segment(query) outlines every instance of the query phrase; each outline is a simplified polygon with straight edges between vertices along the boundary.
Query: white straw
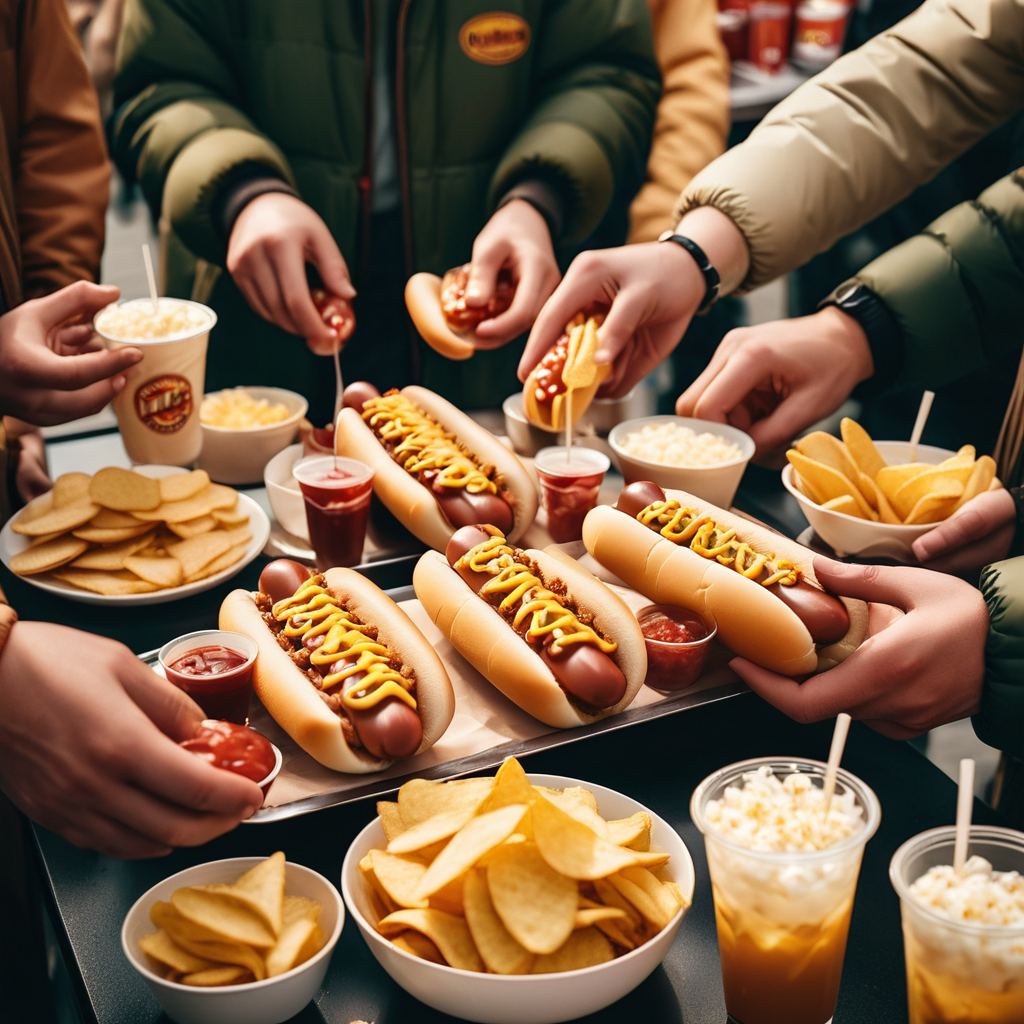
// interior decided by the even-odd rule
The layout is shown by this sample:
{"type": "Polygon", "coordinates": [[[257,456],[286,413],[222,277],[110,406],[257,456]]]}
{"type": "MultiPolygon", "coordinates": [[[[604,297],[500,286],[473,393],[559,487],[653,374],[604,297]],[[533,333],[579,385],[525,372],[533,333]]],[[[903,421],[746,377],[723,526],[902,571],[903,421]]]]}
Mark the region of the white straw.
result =
{"type": "Polygon", "coordinates": [[[828,813],[834,792],[838,768],[843,752],[851,721],[851,715],[841,712],[837,717],[828,759],[824,787],[824,815],[828,813]]]}
{"type": "Polygon", "coordinates": [[[142,244],[143,256],[153,308],[154,316],[159,312],[159,300],[153,264],[149,244],[147,243],[142,244]]]}
{"type": "Polygon", "coordinates": [[[919,442],[931,408],[935,393],[927,390],[923,394],[910,440],[911,447],[910,462],[916,461],[916,449],[919,442]]]}
{"type": "Polygon", "coordinates": [[[961,871],[968,857],[969,835],[973,805],[974,789],[975,761],[969,757],[960,760],[956,821],[956,832],[954,852],[954,868],[957,872],[961,871]]]}
{"type": "Polygon", "coordinates": [[[572,432],[573,428],[572,421],[572,388],[568,388],[565,397],[565,416],[566,414],[565,435],[566,459],[567,463],[571,461],[571,454],[572,432]]]}

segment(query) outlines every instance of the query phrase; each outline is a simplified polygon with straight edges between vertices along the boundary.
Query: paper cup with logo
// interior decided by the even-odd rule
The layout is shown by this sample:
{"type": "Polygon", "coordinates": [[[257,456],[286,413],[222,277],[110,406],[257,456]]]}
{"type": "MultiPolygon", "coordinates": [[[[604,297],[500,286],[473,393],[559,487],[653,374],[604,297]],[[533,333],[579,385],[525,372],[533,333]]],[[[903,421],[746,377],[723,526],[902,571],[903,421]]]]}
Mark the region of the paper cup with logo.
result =
{"type": "Polygon", "coordinates": [[[105,308],[96,316],[94,326],[108,350],[136,346],[144,353],[143,360],[128,371],[126,387],[112,400],[121,436],[130,459],[136,464],[191,465],[199,455],[202,445],[199,409],[204,392],[206,355],[209,335],[218,318],[211,308],[196,302],[170,298],[161,298],[156,313],[149,298],[132,300],[105,308]]]}

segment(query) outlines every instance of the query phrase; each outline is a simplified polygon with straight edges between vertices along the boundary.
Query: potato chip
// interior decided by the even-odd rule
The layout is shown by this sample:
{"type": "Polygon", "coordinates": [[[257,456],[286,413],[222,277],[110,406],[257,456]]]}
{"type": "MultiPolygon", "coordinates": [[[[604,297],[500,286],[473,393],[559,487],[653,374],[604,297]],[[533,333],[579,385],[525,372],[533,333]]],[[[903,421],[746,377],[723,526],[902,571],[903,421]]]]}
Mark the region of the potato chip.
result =
{"type": "Polygon", "coordinates": [[[249,521],[249,514],[246,510],[231,509],[216,509],[211,514],[217,522],[223,526],[228,528],[243,525],[249,521]]]}
{"type": "Polygon", "coordinates": [[[501,843],[513,832],[528,809],[527,805],[513,804],[470,819],[454,836],[432,863],[415,891],[414,898],[419,900],[428,897],[467,871],[483,855],[501,843]]]}
{"type": "Polygon", "coordinates": [[[433,942],[424,935],[418,932],[409,930],[400,933],[392,938],[391,942],[397,947],[410,954],[437,964],[446,966],[446,962],[433,942]]]}
{"type": "Polygon", "coordinates": [[[970,476],[965,484],[964,491],[954,507],[954,511],[979,494],[988,489],[995,477],[996,465],[993,459],[987,455],[982,455],[974,465],[970,476]]]}
{"type": "Polygon", "coordinates": [[[188,473],[174,474],[159,479],[159,490],[161,503],[174,502],[192,498],[210,484],[210,479],[206,471],[197,469],[188,473]]]}
{"type": "Polygon", "coordinates": [[[146,536],[92,549],[75,559],[71,564],[73,568],[108,570],[118,570],[124,568],[125,559],[141,550],[149,542],[146,536]]]}
{"type": "Polygon", "coordinates": [[[467,925],[463,918],[432,909],[409,909],[390,914],[377,924],[378,931],[387,938],[408,929],[419,932],[431,940],[449,965],[457,969],[484,973],[484,965],[475,947],[467,925]]]}
{"type": "Polygon", "coordinates": [[[89,521],[88,526],[103,529],[121,529],[127,527],[135,528],[146,524],[129,513],[116,511],[105,508],[101,508],[97,514],[89,521]]]}
{"type": "Polygon", "coordinates": [[[400,856],[379,849],[371,851],[369,855],[370,867],[387,896],[396,904],[396,908],[425,908],[429,905],[426,897],[420,897],[415,894],[427,871],[427,866],[420,861],[406,856],[400,856]]]}
{"type": "Polygon", "coordinates": [[[878,515],[868,504],[854,483],[843,474],[822,463],[810,459],[795,449],[791,449],[785,454],[802,480],[810,484],[814,491],[825,501],[848,494],[856,501],[862,512],[864,518],[877,521],[878,515]]]}
{"type": "Polygon", "coordinates": [[[822,503],[821,507],[828,510],[852,516],[861,519],[865,519],[860,507],[851,495],[843,495],[822,503]]]}
{"type": "Polygon", "coordinates": [[[466,875],[462,874],[454,879],[429,896],[429,907],[465,917],[464,900],[464,887],[466,875]]]}
{"type": "Polygon", "coordinates": [[[638,851],[645,852],[650,850],[652,819],[648,813],[640,811],[625,819],[613,820],[606,823],[607,832],[606,837],[612,843],[638,851]]]}
{"type": "Polygon", "coordinates": [[[160,521],[170,523],[176,523],[195,519],[219,509],[233,509],[237,503],[237,493],[232,488],[216,484],[209,484],[194,496],[180,501],[164,502],[149,510],[136,512],[137,517],[147,521],[160,521]]]}
{"type": "Polygon", "coordinates": [[[87,474],[76,472],[64,473],[54,481],[52,492],[52,508],[59,508],[88,501],[91,478],[87,474]]]}
{"type": "Polygon", "coordinates": [[[481,812],[493,811],[505,806],[516,804],[529,805],[533,801],[535,794],[534,788],[530,783],[519,761],[514,758],[507,758],[497,770],[490,793],[480,807],[481,812]]]}
{"type": "Polygon", "coordinates": [[[880,521],[887,524],[898,525],[902,522],[893,509],[888,499],[873,479],[861,472],[857,481],[861,491],[868,503],[878,512],[880,521]]]}
{"type": "Polygon", "coordinates": [[[945,490],[935,491],[924,495],[913,507],[904,521],[906,525],[938,523],[951,515],[962,492],[962,486],[954,481],[945,485],[945,490]]]}
{"type": "Polygon", "coordinates": [[[912,478],[902,485],[890,499],[895,512],[906,519],[914,507],[923,497],[941,493],[947,497],[960,497],[971,474],[971,467],[945,468],[934,466],[912,478]]]}
{"type": "Polygon", "coordinates": [[[376,805],[377,812],[380,817],[385,836],[389,842],[406,830],[397,801],[379,801],[376,805]]]}
{"type": "Polygon", "coordinates": [[[243,943],[222,941],[198,941],[190,938],[185,931],[180,929],[176,932],[171,932],[173,941],[192,954],[218,964],[229,964],[239,966],[253,975],[256,980],[262,980],[266,975],[266,968],[263,958],[256,949],[243,943]]]}
{"type": "Polygon", "coordinates": [[[248,904],[269,926],[275,935],[281,930],[283,916],[283,904],[285,897],[285,857],[284,852],[278,851],[242,874],[230,887],[233,894],[248,904]]]}
{"type": "Polygon", "coordinates": [[[66,564],[80,556],[88,547],[88,543],[70,535],[62,535],[56,538],[28,548],[13,555],[10,560],[9,567],[15,574],[23,576],[33,575],[53,569],[66,564]]]}
{"type": "Polygon", "coordinates": [[[578,908],[574,923],[574,930],[589,927],[603,921],[613,920],[618,921],[625,921],[629,919],[621,909],[605,906],[578,908]]]}
{"type": "Polygon", "coordinates": [[[166,930],[162,928],[156,932],[142,937],[139,941],[139,947],[151,958],[182,973],[192,973],[214,967],[214,961],[193,955],[174,942],[166,930]]]}
{"type": "Polygon", "coordinates": [[[124,568],[140,578],[161,588],[167,588],[179,586],[183,579],[183,572],[181,563],[176,559],[168,557],[155,557],[132,555],[124,558],[124,568]]]}
{"type": "Polygon", "coordinates": [[[12,531],[27,536],[40,536],[53,533],[61,534],[82,526],[90,520],[100,509],[99,505],[84,500],[58,508],[53,508],[42,515],[27,517],[22,513],[11,525],[12,531]]]}
{"type": "Polygon", "coordinates": [[[609,881],[628,901],[634,905],[644,918],[659,930],[667,926],[681,907],[671,891],[647,869],[642,867],[627,867],[617,874],[609,877],[609,881]]]}
{"type": "Polygon", "coordinates": [[[29,548],[36,547],[42,544],[49,542],[65,535],[63,531],[56,532],[32,537],[28,543],[29,548]]]}
{"type": "Polygon", "coordinates": [[[170,900],[172,906],[185,918],[219,933],[227,940],[252,946],[258,949],[268,949],[276,943],[276,936],[264,917],[253,908],[248,901],[241,900],[234,893],[231,886],[218,884],[183,888],[175,891],[170,900]]]}
{"type": "Polygon", "coordinates": [[[402,819],[407,829],[439,813],[467,809],[473,813],[493,789],[494,780],[490,778],[465,779],[459,779],[448,782],[437,782],[420,779],[414,779],[404,784],[398,791],[398,804],[402,819]]]}
{"type": "Polygon", "coordinates": [[[620,893],[610,880],[601,879],[593,882],[594,889],[602,904],[620,909],[625,913],[632,929],[640,928],[643,924],[643,917],[639,910],[620,893]]]}
{"type": "Polygon", "coordinates": [[[586,791],[586,797],[581,793],[571,789],[561,790],[550,790],[544,789],[543,794],[544,798],[574,819],[588,827],[596,834],[603,838],[607,837],[607,824],[596,809],[596,802],[592,806],[587,797],[593,796],[586,791]]]}
{"type": "Polygon", "coordinates": [[[509,933],[526,949],[534,953],[552,953],[564,943],[573,930],[578,898],[577,882],[550,868],[533,841],[500,846],[492,852],[486,869],[489,892],[495,909],[509,933]]]}
{"type": "Polygon", "coordinates": [[[247,550],[247,545],[243,544],[231,548],[213,560],[196,573],[185,578],[184,582],[189,583],[208,578],[228,568],[242,558],[247,550]]]}
{"type": "Polygon", "coordinates": [[[850,455],[844,443],[832,435],[820,430],[808,434],[796,441],[794,447],[800,452],[809,458],[829,466],[854,483],[858,480],[860,469],[850,455]]]}
{"type": "Polygon", "coordinates": [[[246,546],[252,538],[252,532],[248,525],[245,525],[223,530],[224,535],[228,538],[231,547],[246,546]]]}
{"type": "Polygon", "coordinates": [[[157,901],[150,909],[150,921],[159,928],[165,929],[177,943],[180,937],[193,942],[215,942],[224,940],[221,933],[192,921],[182,916],[168,901],[157,901]]]}
{"type": "Polygon", "coordinates": [[[573,933],[564,945],[551,954],[537,957],[531,970],[530,974],[544,974],[577,970],[598,965],[614,959],[614,951],[608,939],[596,928],[587,928],[573,933]]]}
{"type": "Polygon", "coordinates": [[[476,947],[488,971],[504,975],[528,973],[536,957],[514,939],[505,927],[493,906],[485,873],[477,868],[467,874],[465,886],[465,918],[476,947]]]}
{"type": "Polygon", "coordinates": [[[558,808],[545,797],[539,797],[532,809],[535,841],[542,857],[556,871],[570,878],[587,880],[607,877],[626,867],[644,863],[663,863],[668,855],[644,853],[628,850],[601,838],[585,825],[558,808]]]}
{"type": "Polygon", "coordinates": [[[133,527],[106,528],[96,527],[90,523],[85,526],[73,531],[74,536],[93,543],[108,544],[118,543],[147,535],[155,529],[155,524],[142,523],[133,527]]]}
{"type": "Polygon", "coordinates": [[[453,836],[473,815],[473,808],[464,808],[454,810],[437,814],[414,825],[388,844],[388,852],[402,854],[422,851],[427,847],[453,836]]]}
{"type": "Polygon", "coordinates": [[[169,524],[170,530],[180,538],[185,539],[212,531],[218,526],[218,521],[210,514],[191,520],[169,524]]]}
{"type": "Polygon", "coordinates": [[[84,590],[108,596],[119,596],[150,593],[158,589],[155,585],[142,580],[130,573],[123,571],[110,572],[86,569],[73,569],[64,567],[53,571],[51,575],[60,581],[84,590]]]}
{"type": "Polygon", "coordinates": [[[161,502],[159,481],[135,472],[117,467],[108,467],[100,470],[92,477],[89,488],[89,497],[91,501],[102,507],[118,511],[131,512],[155,509],[161,502]]]}
{"type": "Polygon", "coordinates": [[[252,980],[252,975],[244,968],[236,966],[222,966],[203,971],[185,975],[180,980],[182,984],[198,987],[218,987],[228,985],[245,983],[252,980]]]}
{"type": "Polygon", "coordinates": [[[381,884],[373,870],[371,857],[368,855],[359,862],[359,868],[364,880],[370,887],[368,894],[371,899],[375,922],[390,914],[402,908],[391,898],[381,884]]]}
{"type": "Polygon", "coordinates": [[[874,480],[878,473],[886,464],[866,430],[855,421],[845,416],[840,422],[840,431],[842,439],[852,460],[856,463],[860,471],[874,480]]]}
{"type": "Polygon", "coordinates": [[[292,896],[285,896],[283,902],[282,924],[276,945],[267,952],[265,959],[267,977],[274,977],[291,969],[309,957],[303,955],[309,940],[314,933],[321,908],[319,903],[302,897],[292,896]]]}
{"type": "Polygon", "coordinates": [[[891,503],[895,495],[902,486],[918,475],[930,469],[935,469],[933,465],[925,463],[909,463],[898,465],[886,466],[876,474],[875,481],[879,489],[884,493],[891,503]]]}
{"type": "Polygon", "coordinates": [[[216,558],[229,550],[232,546],[226,535],[220,531],[210,533],[206,533],[170,544],[167,549],[169,555],[181,563],[182,572],[185,577],[194,576],[216,558]]]}

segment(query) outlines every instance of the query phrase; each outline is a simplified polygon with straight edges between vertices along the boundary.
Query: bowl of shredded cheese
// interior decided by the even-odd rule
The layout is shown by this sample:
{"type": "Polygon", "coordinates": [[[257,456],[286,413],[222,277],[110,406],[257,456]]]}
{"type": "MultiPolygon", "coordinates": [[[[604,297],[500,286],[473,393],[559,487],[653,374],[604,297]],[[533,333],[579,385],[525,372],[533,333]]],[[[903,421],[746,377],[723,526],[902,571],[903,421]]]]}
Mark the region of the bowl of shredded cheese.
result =
{"type": "Polygon", "coordinates": [[[295,392],[273,387],[243,386],[205,395],[199,412],[203,435],[203,446],[198,464],[217,482],[234,485],[257,483],[262,480],[264,468],[271,459],[295,440],[299,424],[308,409],[307,400],[295,392]]]}
{"type": "Polygon", "coordinates": [[[755,450],[754,442],[747,434],[729,425],[672,415],[655,415],[625,421],[612,428],[608,439],[626,483],[649,479],[662,487],[684,490],[724,508],[730,507],[746,467],[755,450]]]}

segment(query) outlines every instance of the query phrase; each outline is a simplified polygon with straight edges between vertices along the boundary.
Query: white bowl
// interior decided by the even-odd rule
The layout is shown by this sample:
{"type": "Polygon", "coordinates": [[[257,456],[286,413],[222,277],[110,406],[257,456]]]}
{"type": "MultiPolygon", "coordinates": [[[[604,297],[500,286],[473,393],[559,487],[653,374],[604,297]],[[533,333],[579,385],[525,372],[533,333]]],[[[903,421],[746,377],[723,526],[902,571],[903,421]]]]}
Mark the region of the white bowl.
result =
{"type": "MultiPolygon", "coordinates": [[[[360,832],[349,848],[342,869],[342,892],[347,906],[375,958],[398,985],[424,1003],[444,1013],[483,1024],[553,1024],[594,1013],[628,994],[656,969],[667,953],[689,906],[681,909],[664,929],[644,945],[605,964],[558,974],[504,976],[464,971],[426,961],[405,952],[375,931],[366,888],[357,864],[370,849],[387,846],[379,817],[360,832]]],[[[529,774],[532,784],[557,788],[582,785],[595,795],[602,815],[608,819],[624,818],[643,810],[652,817],[652,848],[670,852],[668,869],[689,902],[693,900],[694,868],[685,844],[668,823],[625,795],[578,780],[556,776],[529,774]]]]}
{"type": "Polygon", "coordinates": [[[292,442],[296,436],[299,424],[307,411],[308,403],[302,395],[280,388],[256,386],[246,386],[242,389],[257,400],[264,399],[271,404],[284,404],[289,416],[281,422],[240,430],[202,424],[203,445],[198,462],[199,468],[205,469],[215,482],[234,485],[259,483],[269,460],[292,442]]]}
{"type": "Polygon", "coordinates": [[[309,539],[304,500],[302,493],[292,471],[295,462],[304,456],[304,448],[301,443],[287,447],[271,459],[265,467],[263,477],[270,505],[276,520],[287,532],[309,543],[309,539]]]}
{"type": "Polygon", "coordinates": [[[122,926],[121,943],[125,956],[147,983],[167,1015],[179,1024],[280,1024],[296,1014],[311,1001],[321,986],[344,923],[345,909],[337,890],[325,877],[310,869],[290,862],[286,863],[286,893],[316,900],[323,907],[319,922],[326,936],[324,947],[306,962],[276,977],[241,985],[212,988],[198,988],[164,980],[151,969],[149,959],[138,947],[139,939],[156,930],[149,918],[150,907],[158,901],[167,901],[175,890],[183,886],[233,882],[244,872],[266,858],[240,857],[205,863],[181,871],[148,890],[130,909],[122,926]]]}
{"type": "Polygon", "coordinates": [[[620,470],[627,484],[641,480],[652,480],[664,489],[681,489],[726,509],[730,507],[747,465],[755,452],[755,444],[748,434],[730,425],[671,415],[652,415],[622,422],[611,430],[608,441],[617,458],[620,470]],[[624,452],[621,446],[627,435],[639,431],[644,425],[672,422],[698,433],[710,433],[739,446],[741,454],[740,458],[710,466],[673,466],[637,457],[624,452]]]}
{"type": "MultiPolygon", "coordinates": [[[[906,562],[916,562],[911,548],[915,540],[939,524],[896,525],[869,521],[823,508],[806,497],[795,485],[794,478],[799,479],[791,464],[787,464],[782,471],[782,481],[787,490],[795,497],[808,521],[822,541],[829,545],[839,558],[854,555],[869,558],[883,558],[906,562]]],[[[878,441],[874,444],[887,464],[896,465],[911,462],[911,446],[909,442],[878,441]]],[[[956,454],[950,450],[918,444],[915,461],[936,464],[956,454]]]]}

